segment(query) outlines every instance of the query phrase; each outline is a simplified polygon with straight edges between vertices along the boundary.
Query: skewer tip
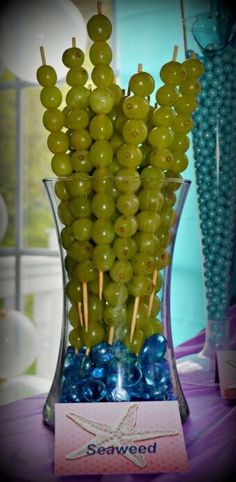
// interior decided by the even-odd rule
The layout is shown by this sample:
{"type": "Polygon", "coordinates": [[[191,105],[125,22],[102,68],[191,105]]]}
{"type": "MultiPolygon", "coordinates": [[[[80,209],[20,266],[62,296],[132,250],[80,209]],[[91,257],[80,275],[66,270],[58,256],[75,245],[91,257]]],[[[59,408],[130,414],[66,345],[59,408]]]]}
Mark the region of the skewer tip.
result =
{"type": "Polygon", "coordinates": [[[46,60],[45,51],[43,46],[40,46],[40,51],[42,63],[44,65],[46,65],[46,60]]]}
{"type": "Polygon", "coordinates": [[[175,61],[176,61],[177,56],[178,52],[178,47],[176,44],[174,47],[172,60],[175,61]]]}

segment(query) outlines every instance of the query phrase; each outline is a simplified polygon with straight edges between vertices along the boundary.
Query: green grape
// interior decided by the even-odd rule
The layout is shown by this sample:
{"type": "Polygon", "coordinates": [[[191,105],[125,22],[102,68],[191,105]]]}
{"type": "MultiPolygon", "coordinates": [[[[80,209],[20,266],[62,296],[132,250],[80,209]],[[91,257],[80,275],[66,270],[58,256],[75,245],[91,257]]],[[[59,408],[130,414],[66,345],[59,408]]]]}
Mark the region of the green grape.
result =
{"type": "Polygon", "coordinates": [[[88,126],[89,124],[89,116],[85,109],[77,108],[73,108],[75,109],[68,109],[65,116],[65,124],[69,129],[73,129],[77,130],[78,129],[82,129],[88,126]]]}
{"type": "Polygon", "coordinates": [[[172,233],[170,229],[168,229],[168,226],[160,226],[158,230],[158,237],[162,250],[169,246],[172,240],[172,233]]]}
{"type": "Polygon", "coordinates": [[[80,322],[78,310],[77,306],[73,305],[72,305],[69,310],[68,316],[70,323],[74,328],[78,328],[80,326],[80,322]]]}
{"type": "Polygon", "coordinates": [[[147,254],[148,255],[155,256],[156,253],[159,247],[159,241],[157,237],[154,233],[142,232],[138,232],[134,237],[138,251],[141,253],[147,254]]]}
{"type": "Polygon", "coordinates": [[[89,51],[89,56],[90,60],[93,65],[100,64],[110,64],[112,59],[112,50],[110,46],[107,42],[100,40],[102,41],[97,41],[92,44],[89,51]]]}
{"type": "Polygon", "coordinates": [[[69,209],[69,205],[68,201],[64,201],[63,199],[58,206],[58,215],[61,222],[66,226],[71,225],[74,219],[74,218],[70,212],[69,209]]]}
{"type": "Polygon", "coordinates": [[[148,295],[146,298],[144,297],[140,300],[139,307],[139,312],[145,316],[146,316],[146,320],[147,319],[149,311],[150,310],[150,315],[151,317],[155,317],[159,312],[161,308],[161,302],[159,297],[155,294],[154,298],[153,299],[151,310],[150,309],[149,306],[150,298],[148,295]]]}
{"type": "MultiPolygon", "coordinates": [[[[113,161],[109,164],[109,168],[111,172],[112,175],[116,175],[116,174],[118,171],[120,167],[118,164],[117,160],[115,156],[113,156],[113,161]]],[[[117,192],[117,196],[113,196],[114,198],[118,197],[118,193],[117,192]]]]}
{"type": "Polygon", "coordinates": [[[100,14],[102,13],[98,13],[97,15],[92,16],[89,20],[87,24],[87,31],[90,38],[92,40],[95,42],[101,41],[105,41],[109,39],[111,35],[112,31],[112,25],[110,21],[107,16],[100,14]]]}
{"type": "Polygon", "coordinates": [[[107,303],[108,303],[113,306],[117,306],[122,305],[127,301],[128,297],[128,290],[125,284],[121,283],[112,282],[108,283],[104,290],[104,297],[107,303]]]}
{"type": "Polygon", "coordinates": [[[132,341],[130,341],[130,334],[124,338],[124,341],[123,341],[126,346],[128,350],[135,354],[137,357],[142,347],[144,340],[144,335],[142,330],[138,329],[136,329],[132,338],[132,341]]]}
{"type": "Polygon", "coordinates": [[[67,179],[67,190],[69,194],[73,197],[81,196],[90,194],[91,190],[92,189],[90,176],[85,172],[81,172],[73,174],[67,179]]]}
{"type": "Polygon", "coordinates": [[[89,128],[90,134],[92,138],[96,141],[105,140],[109,140],[111,137],[113,133],[113,125],[111,120],[107,115],[103,114],[99,114],[94,116],[91,120],[89,128]]]}
{"type": "Polygon", "coordinates": [[[121,100],[123,97],[123,92],[120,86],[114,83],[114,80],[113,83],[110,84],[109,87],[108,86],[110,92],[112,93],[114,102],[114,106],[118,106],[119,105],[121,100]]]}
{"type": "Polygon", "coordinates": [[[76,197],[69,201],[69,209],[74,218],[85,218],[90,216],[92,211],[91,206],[91,202],[89,198],[85,196],[81,195],[76,197]]]}
{"type": "Polygon", "coordinates": [[[66,154],[62,152],[63,153],[58,153],[53,156],[51,163],[51,167],[53,172],[59,177],[68,176],[72,174],[73,170],[70,155],[66,154]]]}
{"type": "Polygon", "coordinates": [[[48,86],[44,87],[43,87],[40,93],[40,99],[43,106],[48,109],[54,108],[58,108],[60,105],[62,101],[62,94],[59,88],[55,86],[48,86]]]}
{"type": "Polygon", "coordinates": [[[163,82],[163,83],[173,85],[175,86],[180,84],[186,77],[185,68],[184,70],[183,64],[180,63],[176,61],[173,60],[163,65],[160,71],[160,77],[163,82]]]}
{"type": "Polygon", "coordinates": [[[83,149],[89,149],[92,143],[92,137],[91,137],[89,132],[85,129],[83,129],[73,130],[70,136],[70,144],[72,148],[76,150],[83,149]]]}
{"type": "Polygon", "coordinates": [[[79,172],[91,173],[93,166],[89,158],[89,151],[85,149],[80,149],[76,151],[71,155],[71,160],[72,166],[74,171],[79,172]]]}
{"type": "MultiPolygon", "coordinates": [[[[114,104],[110,112],[107,114],[108,116],[111,120],[113,124],[114,125],[117,118],[119,114],[119,110],[117,105],[115,105],[115,103],[114,104]]],[[[111,94],[112,93],[110,89],[110,85],[108,89],[109,90],[111,94]]],[[[114,99],[114,96],[113,98],[113,102],[115,102],[114,99]]]]}
{"type": "Polygon", "coordinates": [[[88,282],[94,280],[98,277],[98,273],[93,263],[90,259],[88,259],[77,264],[74,268],[73,272],[77,279],[81,282],[88,282]]]}
{"type": "Polygon", "coordinates": [[[111,144],[108,142],[110,141],[102,140],[101,141],[97,141],[93,143],[90,149],[90,156],[89,156],[91,163],[92,161],[93,166],[100,168],[106,167],[112,162],[113,158],[113,150],[111,144]]]}
{"type": "Polygon", "coordinates": [[[188,159],[186,155],[182,152],[174,151],[172,151],[173,157],[173,161],[171,165],[171,170],[177,173],[179,173],[185,170],[188,166],[188,159]]]}
{"type": "Polygon", "coordinates": [[[74,86],[67,92],[66,97],[66,102],[67,106],[71,109],[81,108],[84,109],[89,106],[89,92],[87,88],[83,86],[74,86]]]}
{"type": "Polygon", "coordinates": [[[119,191],[123,193],[132,193],[136,191],[137,191],[140,186],[141,182],[139,173],[134,169],[128,168],[126,169],[121,169],[117,172],[115,181],[115,185],[118,190],[119,191]]]}
{"type": "Polygon", "coordinates": [[[181,184],[182,177],[181,174],[173,172],[174,171],[169,170],[165,172],[165,176],[167,180],[166,187],[167,189],[172,191],[176,191],[180,188],[181,184]]]}
{"type": "Polygon", "coordinates": [[[116,256],[119,260],[130,260],[135,254],[137,250],[136,241],[135,243],[134,239],[128,237],[128,238],[117,237],[114,242],[113,245],[113,249],[116,256]]]}
{"type": "Polygon", "coordinates": [[[113,134],[111,138],[110,139],[111,147],[112,145],[114,155],[117,154],[119,147],[122,146],[123,142],[123,138],[122,137],[119,133],[115,132],[113,132],[113,134]]]}
{"type": "Polygon", "coordinates": [[[142,153],[139,147],[135,145],[129,144],[123,144],[118,148],[117,153],[117,158],[120,165],[120,166],[130,168],[135,168],[141,164],[142,160],[142,153]]]}
{"type": "Polygon", "coordinates": [[[93,196],[92,203],[92,211],[94,215],[98,218],[106,219],[107,218],[111,218],[113,215],[115,211],[115,203],[113,198],[109,195],[105,193],[98,193],[93,196]]]}
{"type": "Polygon", "coordinates": [[[174,106],[178,100],[179,96],[177,89],[172,85],[167,84],[162,86],[157,90],[156,95],[156,102],[162,106],[174,106]]]}
{"type": "Polygon", "coordinates": [[[182,95],[191,95],[197,97],[201,90],[201,85],[199,81],[197,79],[193,78],[187,78],[187,79],[183,81],[180,85],[179,89],[182,95]]]}
{"type": "Polygon", "coordinates": [[[89,328],[87,332],[84,329],[81,333],[81,336],[82,344],[89,348],[91,348],[96,345],[104,341],[105,339],[105,331],[104,326],[102,323],[98,322],[92,322],[90,323],[89,324],[89,328]]]}
{"type": "Polygon", "coordinates": [[[128,283],[128,288],[129,294],[135,297],[139,297],[146,296],[151,294],[153,290],[153,284],[149,277],[142,273],[138,273],[140,274],[134,274],[132,278],[128,283]]]}
{"type": "Polygon", "coordinates": [[[74,67],[69,70],[67,74],[66,79],[67,84],[71,86],[71,87],[78,86],[84,86],[86,83],[88,79],[88,73],[86,69],[82,67],[74,67]]]}
{"type": "Polygon", "coordinates": [[[95,169],[92,175],[92,187],[95,192],[100,193],[106,193],[110,194],[112,192],[113,186],[113,180],[111,176],[111,172],[108,168],[104,167],[99,168],[95,169]]]}
{"type": "Polygon", "coordinates": [[[122,134],[123,128],[127,120],[126,114],[122,113],[120,114],[119,114],[115,120],[114,125],[115,130],[119,133],[122,134]]]}
{"type": "Polygon", "coordinates": [[[84,54],[82,50],[77,47],[70,47],[63,52],[62,59],[63,62],[66,67],[71,68],[79,67],[83,64],[84,60],[84,54]]]}
{"type": "Polygon", "coordinates": [[[160,217],[156,212],[152,211],[142,211],[138,213],[136,217],[138,225],[138,229],[141,231],[149,233],[155,233],[158,228],[160,221],[160,217]]]}
{"type": "Polygon", "coordinates": [[[174,159],[173,154],[170,150],[166,149],[153,149],[153,150],[150,156],[150,164],[165,170],[166,169],[172,168],[173,161],[174,159]]]}
{"type": "MultiPolygon", "coordinates": [[[[163,207],[171,207],[175,205],[176,201],[176,195],[170,190],[166,189],[165,192],[163,202],[163,207]]],[[[169,181],[167,181],[167,186],[168,188],[169,181]]]]}
{"type": "Polygon", "coordinates": [[[36,74],[38,82],[41,86],[46,87],[51,87],[55,85],[57,81],[57,75],[55,70],[52,66],[48,65],[44,64],[46,65],[41,65],[37,70],[36,74]]]}
{"type": "Polygon", "coordinates": [[[145,72],[138,72],[131,76],[131,78],[129,84],[130,89],[135,95],[143,97],[149,96],[153,91],[155,87],[155,83],[153,78],[149,73],[145,72]]]}
{"type": "Polygon", "coordinates": [[[93,250],[94,248],[92,244],[87,240],[85,241],[76,241],[74,242],[69,246],[68,253],[71,257],[73,259],[79,262],[81,262],[91,258],[92,256],[93,250]]]}
{"type": "Polygon", "coordinates": [[[64,118],[64,113],[58,109],[54,108],[55,109],[47,109],[44,114],[43,117],[43,124],[46,129],[52,132],[59,131],[63,128],[65,119],[64,118]]]}
{"type": "Polygon", "coordinates": [[[69,195],[66,189],[66,184],[65,182],[60,180],[55,183],[55,193],[58,198],[62,200],[67,200],[69,199],[69,195]]]}
{"type": "Polygon", "coordinates": [[[179,133],[175,132],[174,138],[173,142],[171,146],[171,150],[180,152],[184,152],[187,151],[190,145],[190,143],[189,139],[186,134],[182,133],[179,133]]]}
{"type": "Polygon", "coordinates": [[[141,183],[143,188],[152,190],[159,189],[164,185],[165,181],[165,175],[161,169],[155,166],[149,166],[145,168],[144,168],[142,172],[141,173],[141,183]]]}
{"type": "Polygon", "coordinates": [[[63,153],[67,151],[69,147],[69,140],[67,134],[63,132],[59,131],[60,132],[54,132],[50,133],[47,139],[47,144],[50,151],[56,154],[59,153],[63,153]]]}
{"type": "Polygon", "coordinates": [[[67,272],[69,278],[71,279],[73,274],[73,271],[76,265],[76,261],[74,260],[67,254],[64,261],[65,268],[67,272]]]}
{"type": "Polygon", "coordinates": [[[120,212],[125,216],[131,216],[137,212],[139,208],[139,201],[138,197],[134,194],[133,193],[130,193],[126,194],[122,194],[118,197],[117,202],[117,207],[120,212]]]}
{"type": "Polygon", "coordinates": [[[110,244],[114,240],[115,234],[114,228],[112,222],[106,219],[98,219],[93,223],[92,232],[92,237],[93,241],[97,244],[110,244]]]}
{"type": "Polygon", "coordinates": [[[161,270],[165,268],[169,265],[171,261],[171,257],[169,253],[167,251],[163,251],[157,256],[158,268],[160,270],[161,270]]]}
{"type": "Polygon", "coordinates": [[[75,279],[71,279],[66,285],[65,290],[65,294],[69,299],[71,303],[75,302],[82,301],[82,291],[81,284],[75,279]]]}
{"type": "Polygon", "coordinates": [[[170,127],[172,121],[175,116],[175,113],[172,107],[163,105],[163,106],[156,108],[153,113],[152,118],[152,122],[154,126],[161,126],[170,127]]]}
{"type": "Polygon", "coordinates": [[[159,149],[163,149],[167,148],[172,144],[174,137],[173,131],[168,127],[161,126],[159,127],[154,127],[150,132],[148,136],[148,140],[150,144],[154,147],[159,149]]]}
{"type": "Polygon", "coordinates": [[[154,107],[149,104],[149,109],[147,114],[145,118],[145,122],[147,126],[148,130],[150,130],[153,126],[152,122],[154,110],[155,110],[155,107],[154,107]]]}
{"type": "Polygon", "coordinates": [[[74,221],[72,225],[72,232],[75,239],[81,241],[85,241],[90,239],[91,238],[93,223],[90,218],[79,218],[74,221]]]}
{"type": "Polygon", "coordinates": [[[93,112],[97,113],[98,114],[108,114],[111,110],[114,104],[114,101],[113,96],[109,89],[106,87],[98,87],[89,93],[89,104],[93,112]]]}
{"type": "Polygon", "coordinates": [[[90,324],[91,322],[94,323],[102,320],[103,310],[103,303],[99,298],[98,296],[91,295],[89,298],[88,309],[89,329],[90,331],[90,324]]]}
{"type": "Polygon", "coordinates": [[[143,190],[139,192],[138,196],[139,204],[139,209],[141,210],[158,211],[161,209],[163,201],[163,196],[161,192],[156,190],[144,189],[143,190]]]}
{"type": "Polygon", "coordinates": [[[118,260],[116,261],[115,261],[110,271],[110,276],[112,280],[118,283],[126,283],[130,281],[133,275],[133,270],[132,265],[130,261],[122,260],[118,260]]]}
{"type": "Polygon", "coordinates": [[[122,105],[123,110],[126,116],[131,119],[145,119],[148,114],[149,110],[149,105],[148,101],[144,99],[145,98],[138,96],[134,95],[132,96],[126,97],[122,105]]]}
{"type": "Polygon", "coordinates": [[[140,252],[142,253],[136,253],[132,259],[132,264],[134,273],[137,274],[149,274],[153,273],[156,268],[155,258],[146,253],[140,252]]]}
{"type": "Polygon", "coordinates": [[[119,216],[116,220],[114,224],[114,228],[115,232],[118,236],[126,238],[129,237],[133,236],[137,230],[137,224],[136,220],[134,216],[129,216],[127,217],[123,216],[119,216]]]}
{"type": "Polygon", "coordinates": [[[92,80],[97,87],[107,87],[111,85],[113,81],[114,75],[112,68],[109,65],[105,64],[96,64],[93,69],[91,74],[92,80]]]}
{"type": "Polygon", "coordinates": [[[141,119],[128,119],[124,124],[122,131],[122,134],[124,139],[126,143],[131,144],[137,145],[143,143],[148,135],[148,131],[145,122],[141,119]]]}
{"type": "Polygon", "coordinates": [[[69,343],[78,351],[82,348],[83,344],[82,343],[81,337],[81,333],[79,329],[77,327],[75,328],[74,328],[70,331],[68,339],[69,339],[69,343]]]}
{"type": "Polygon", "coordinates": [[[160,225],[161,227],[166,226],[164,227],[172,228],[174,225],[176,221],[176,214],[173,208],[163,208],[160,212],[160,225]]]}
{"type": "MultiPolygon", "coordinates": [[[[99,295],[99,280],[98,278],[94,280],[93,280],[88,283],[88,286],[89,292],[97,296],[99,295]]],[[[103,273],[103,291],[109,282],[110,284],[110,278],[108,274],[107,273],[103,273]]]]}
{"type": "Polygon", "coordinates": [[[149,317],[147,322],[143,328],[143,331],[145,339],[155,334],[163,334],[163,326],[161,322],[157,319],[154,317],[149,317]]]}
{"type": "Polygon", "coordinates": [[[105,271],[109,271],[111,268],[115,260],[115,256],[112,247],[108,244],[99,244],[94,248],[92,258],[94,265],[98,270],[103,272],[105,271]]]}
{"type": "Polygon", "coordinates": [[[182,63],[182,64],[185,70],[188,79],[188,77],[200,78],[199,77],[203,74],[205,69],[203,63],[197,59],[195,58],[190,58],[186,60],[182,63]]]}
{"type": "Polygon", "coordinates": [[[171,126],[174,132],[182,134],[186,134],[190,132],[193,129],[194,125],[193,121],[190,115],[183,113],[181,114],[177,114],[173,120],[171,126]]]}
{"type": "Polygon", "coordinates": [[[175,105],[175,111],[178,113],[183,113],[190,114],[196,110],[197,106],[197,102],[196,98],[192,95],[182,95],[178,100],[176,104],[175,105]]]}
{"type": "Polygon", "coordinates": [[[68,250],[71,245],[74,241],[74,238],[71,232],[71,228],[67,226],[66,226],[62,229],[61,234],[61,242],[64,249],[68,250]]]}
{"type": "MultiPolygon", "coordinates": [[[[145,311],[140,309],[141,302],[143,298],[142,298],[139,303],[138,312],[137,311],[136,322],[136,327],[135,325],[136,330],[142,329],[143,331],[143,327],[147,324],[148,312],[148,307],[145,311]]],[[[132,319],[134,307],[133,303],[129,302],[127,306],[127,323],[129,326],[129,333],[130,331],[130,327],[132,319]]],[[[133,281],[129,282],[132,283],[132,282],[133,281]]]]}
{"type": "Polygon", "coordinates": [[[141,162],[142,167],[148,166],[149,164],[149,160],[150,154],[152,150],[152,148],[149,144],[145,144],[145,143],[140,146],[139,147],[142,153],[142,164],[141,162]]]}
{"type": "Polygon", "coordinates": [[[107,306],[104,308],[103,317],[105,323],[109,326],[121,326],[125,324],[127,314],[126,311],[125,307],[119,306],[107,306]]]}

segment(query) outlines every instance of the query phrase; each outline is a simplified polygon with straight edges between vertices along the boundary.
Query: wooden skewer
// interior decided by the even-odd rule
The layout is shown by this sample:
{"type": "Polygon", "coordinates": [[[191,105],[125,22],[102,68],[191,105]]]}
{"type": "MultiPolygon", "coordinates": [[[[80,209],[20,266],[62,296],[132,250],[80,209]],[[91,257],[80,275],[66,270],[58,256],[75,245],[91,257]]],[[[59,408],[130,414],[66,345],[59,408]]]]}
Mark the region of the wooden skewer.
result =
{"type": "Polygon", "coordinates": [[[112,345],[114,337],[115,327],[113,326],[111,326],[109,330],[108,340],[108,344],[112,345]]]}
{"type": "Polygon", "coordinates": [[[193,52],[191,52],[190,57],[191,59],[195,59],[195,53],[193,52]]]}
{"type": "Polygon", "coordinates": [[[77,307],[78,305],[78,310],[80,322],[81,327],[83,327],[83,319],[82,308],[82,304],[79,300],[77,307]]]}
{"type": "Polygon", "coordinates": [[[149,299],[148,311],[148,315],[149,317],[152,309],[152,308],[155,295],[155,287],[157,280],[158,271],[156,269],[153,274],[152,282],[153,282],[154,287],[149,299]]]}
{"type": "Polygon", "coordinates": [[[186,57],[187,45],[187,41],[186,26],[185,21],[184,4],[184,0],[180,0],[181,15],[182,27],[183,39],[183,43],[185,55],[186,57]]]}
{"type": "Polygon", "coordinates": [[[140,298],[141,297],[135,297],[133,312],[132,316],[131,327],[130,338],[130,342],[132,342],[133,337],[136,325],[136,320],[139,306],[140,298]]]}
{"type": "Polygon", "coordinates": [[[91,348],[89,347],[87,347],[85,353],[86,356],[88,356],[90,352],[91,348]]]}
{"type": "Polygon", "coordinates": [[[102,271],[99,271],[99,299],[102,300],[103,284],[103,282],[104,276],[102,271]]]}
{"type": "Polygon", "coordinates": [[[138,67],[137,71],[140,72],[142,72],[143,67],[142,63],[138,63],[138,67]]]}
{"type": "Polygon", "coordinates": [[[98,1],[97,4],[97,12],[98,14],[102,14],[102,8],[101,1],[98,1]]]}
{"type": "Polygon", "coordinates": [[[178,52],[178,46],[175,45],[174,48],[173,52],[172,61],[176,61],[177,56],[178,52]]]}
{"type": "Polygon", "coordinates": [[[85,331],[88,332],[88,295],[87,282],[83,282],[82,284],[83,298],[83,309],[84,315],[85,327],[85,331]]]}
{"type": "Polygon", "coordinates": [[[76,47],[76,37],[72,37],[72,47],[76,47]]]}
{"type": "Polygon", "coordinates": [[[40,51],[42,63],[44,65],[46,65],[46,58],[44,48],[43,46],[40,46],[40,51]]]}

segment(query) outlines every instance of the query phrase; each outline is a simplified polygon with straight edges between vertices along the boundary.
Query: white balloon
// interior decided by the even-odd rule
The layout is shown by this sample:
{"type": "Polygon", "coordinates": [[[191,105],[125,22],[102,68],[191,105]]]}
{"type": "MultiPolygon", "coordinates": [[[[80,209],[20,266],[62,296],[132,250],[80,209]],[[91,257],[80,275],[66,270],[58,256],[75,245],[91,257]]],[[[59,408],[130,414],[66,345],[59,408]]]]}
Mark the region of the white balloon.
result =
{"type": "Polygon", "coordinates": [[[38,348],[37,329],[29,319],[23,314],[14,310],[2,310],[0,313],[0,378],[7,379],[14,377],[16,375],[21,374],[27,369],[28,369],[36,358],[38,353],[38,348]]]}
{"type": "Polygon", "coordinates": [[[61,58],[64,50],[71,46],[72,37],[76,37],[78,47],[84,50],[86,46],[87,37],[85,21],[78,8],[69,0],[13,0],[10,2],[6,2],[1,12],[0,29],[0,51],[2,60],[6,67],[18,77],[22,80],[33,83],[37,83],[36,76],[37,69],[41,64],[41,60],[39,47],[43,46],[45,50],[46,62],[54,67],[57,72],[58,80],[64,79],[68,70],[63,64],[61,58]]]}
{"type": "Polygon", "coordinates": [[[0,193],[0,242],[2,241],[6,233],[7,228],[8,224],[8,216],[7,207],[4,199],[0,193]]]}
{"type": "Polygon", "coordinates": [[[33,375],[24,375],[22,376],[18,376],[8,381],[4,382],[0,385],[0,405],[8,403],[21,399],[39,394],[48,393],[51,383],[49,380],[33,375]]]}

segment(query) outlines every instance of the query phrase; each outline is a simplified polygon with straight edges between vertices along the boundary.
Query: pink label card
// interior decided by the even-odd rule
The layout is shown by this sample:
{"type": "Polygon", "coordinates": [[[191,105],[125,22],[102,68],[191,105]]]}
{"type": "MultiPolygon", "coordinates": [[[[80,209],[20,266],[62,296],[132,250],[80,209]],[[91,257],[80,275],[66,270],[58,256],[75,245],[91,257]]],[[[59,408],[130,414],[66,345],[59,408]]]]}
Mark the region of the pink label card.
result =
{"type": "Polygon", "coordinates": [[[127,402],[119,403],[109,402],[105,403],[55,404],[55,474],[60,475],[134,473],[181,472],[188,470],[187,457],[181,421],[177,401],[127,402]]]}
{"type": "Polygon", "coordinates": [[[236,350],[226,350],[224,351],[218,351],[216,355],[217,364],[217,368],[220,386],[221,394],[222,398],[235,399],[236,397],[236,350]]]}

